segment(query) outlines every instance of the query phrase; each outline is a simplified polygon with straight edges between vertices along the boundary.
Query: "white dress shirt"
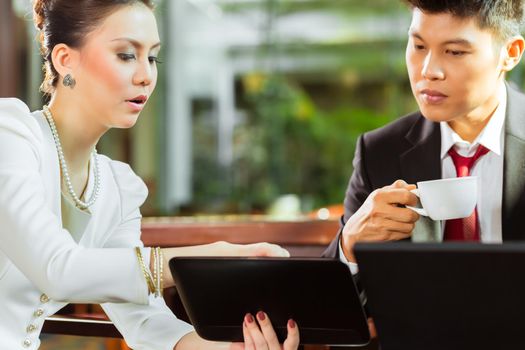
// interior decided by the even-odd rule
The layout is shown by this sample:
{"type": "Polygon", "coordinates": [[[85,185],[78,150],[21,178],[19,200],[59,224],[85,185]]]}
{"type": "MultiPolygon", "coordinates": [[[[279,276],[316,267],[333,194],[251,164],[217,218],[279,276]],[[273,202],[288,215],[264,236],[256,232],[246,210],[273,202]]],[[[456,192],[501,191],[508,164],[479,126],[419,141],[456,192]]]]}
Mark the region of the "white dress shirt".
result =
{"type": "MultiPolygon", "coordinates": [[[[148,294],[146,283],[133,248],[144,246],[140,240],[140,207],[147,196],[147,189],[141,179],[124,163],[114,161],[98,154],[101,190],[97,200],[87,213],[78,213],[63,205],[58,157],[49,126],[41,112],[30,113],[26,105],[17,99],[0,99],[0,342],[0,349],[37,349],[40,343],[39,336],[45,317],[52,315],[68,303],[100,303],[130,347],[142,350],[171,350],[182,336],[193,330],[191,326],[176,318],[163,300],[148,294]]],[[[93,189],[93,174],[89,173],[87,193],[93,189]]],[[[144,257],[149,258],[149,249],[142,248],[144,257]]]]}
{"type": "MultiPolygon", "coordinates": [[[[448,152],[452,146],[463,157],[472,157],[480,144],[490,151],[476,161],[471,171],[471,176],[477,176],[479,181],[477,203],[478,218],[480,226],[480,235],[482,243],[502,243],[502,200],[503,178],[504,148],[504,128],[506,109],[506,90],[504,86],[500,93],[500,103],[488,123],[472,144],[464,140],[456,133],[450,127],[446,122],[440,122],[441,134],[441,150],[442,178],[457,177],[456,168],[448,152]]],[[[441,226],[444,233],[444,221],[441,226]]]]}
{"type": "MultiPolygon", "coordinates": [[[[478,193],[477,206],[481,240],[484,243],[502,243],[502,224],[501,220],[502,212],[503,167],[504,159],[504,128],[507,100],[506,86],[502,84],[499,93],[499,104],[486,126],[472,143],[464,140],[445,122],[440,122],[441,140],[441,160],[442,178],[450,178],[457,177],[456,168],[448,152],[452,146],[463,157],[472,157],[480,144],[490,150],[475,163],[471,171],[471,176],[478,176],[478,193]]],[[[347,260],[344,254],[340,239],[339,246],[339,254],[340,260],[348,265],[353,275],[358,272],[358,265],[347,260]]],[[[441,221],[441,231],[443,235],[445,222],[441,221]]]]}

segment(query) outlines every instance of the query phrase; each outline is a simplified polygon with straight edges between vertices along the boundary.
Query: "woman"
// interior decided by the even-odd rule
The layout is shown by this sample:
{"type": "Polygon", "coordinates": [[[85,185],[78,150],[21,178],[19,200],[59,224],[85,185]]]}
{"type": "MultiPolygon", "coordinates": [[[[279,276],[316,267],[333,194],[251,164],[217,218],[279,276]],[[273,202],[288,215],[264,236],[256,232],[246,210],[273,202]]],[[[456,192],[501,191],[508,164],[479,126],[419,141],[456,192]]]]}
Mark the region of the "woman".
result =
{"type": "MultiPolygon", "coordinates": [[[[40,32],[46,75],[42,88],[51,99],[43,111],[30,112],[20,100],[0,98],[0,257],[0,342],[3,349],[38,349],[39,333],[45,317],[54,313],[69,302],[100,303],[133,349],[281,349],[268,317],[261,311],[255,317],[246,314],[243,324],[245,344],[223,344],[207,342],[197,336],[191,327],[175,317],[159,297],[162,287],[174,284],[165,266],[171,257],[186,255],[286,256],[288,252],[277,246],[268,244],[236,245],[223,242],[202,246],[161,250],[144,248],[140,240],[140,207],[147,195],[146,187],[127,165],[97,154],[95,148],[100,137],[111,127],[128,128],[133,126],[156,84],[157,72],[156,65],[160,42],[150,0],[35,0],[34,5],[35,23],[40,32]]],[[[284,350],[298,347],[298,328],[290,319],[284,350]]]]}

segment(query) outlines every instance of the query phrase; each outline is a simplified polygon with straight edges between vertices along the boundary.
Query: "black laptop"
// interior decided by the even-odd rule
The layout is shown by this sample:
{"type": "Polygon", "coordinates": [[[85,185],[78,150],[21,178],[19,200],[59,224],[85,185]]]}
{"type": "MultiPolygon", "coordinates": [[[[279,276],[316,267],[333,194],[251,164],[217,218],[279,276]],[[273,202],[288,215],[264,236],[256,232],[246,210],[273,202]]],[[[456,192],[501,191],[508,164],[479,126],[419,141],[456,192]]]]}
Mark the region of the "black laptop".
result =
{"type": "Polygon", "coordinates": [[[284,340],[286,336],[286,326],[288,319],[293,318],[299,325],[301,344],[327,344],[359,346],[367,344],[370,339],[366,318],[355,286],[348,267],[339,261],[330,259],[280,258],[188,258],[172,258],[169,265],[182,301],[189,317],[198,334],[205,339],[219,341],[242,341],[242,323],[246,312],[254,315],[261,310],[265,311],[269,316],[280,340],[284,340]]]}
{"type": "Polygon", "coordinates": [[[525,349],[525,244],[518,243],[514,244],[444,243],[425,244],[397,243],[357,244],[354,249],[360,270],[360,275],[368,300],[368,307],[376,326],[382,350],[470,350],[525,349]]]}

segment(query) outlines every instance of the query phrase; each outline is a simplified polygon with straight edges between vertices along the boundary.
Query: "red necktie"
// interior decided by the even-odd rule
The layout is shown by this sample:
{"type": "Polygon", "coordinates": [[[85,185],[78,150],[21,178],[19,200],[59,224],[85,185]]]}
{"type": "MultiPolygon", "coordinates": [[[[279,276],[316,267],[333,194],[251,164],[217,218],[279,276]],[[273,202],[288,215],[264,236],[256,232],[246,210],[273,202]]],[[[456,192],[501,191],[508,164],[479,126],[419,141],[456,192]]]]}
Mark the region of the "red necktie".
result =
{"type": "MultiPolygon", "coordinates": [[[[445,225],[444,238],[445,241],[480,241],[480,234],[478,217],[477,212],[477,208],[475,208],[472,214],[466,218],[447,220],[445,225]]],[[[464,157],[460,155],[452,148],[448,151],[456,168],[457,177],[461,177],[470,176],[471,170],[478,159],[489,152],[489,150],[483,146],[479,145],[473,157],[464,157]]]]}

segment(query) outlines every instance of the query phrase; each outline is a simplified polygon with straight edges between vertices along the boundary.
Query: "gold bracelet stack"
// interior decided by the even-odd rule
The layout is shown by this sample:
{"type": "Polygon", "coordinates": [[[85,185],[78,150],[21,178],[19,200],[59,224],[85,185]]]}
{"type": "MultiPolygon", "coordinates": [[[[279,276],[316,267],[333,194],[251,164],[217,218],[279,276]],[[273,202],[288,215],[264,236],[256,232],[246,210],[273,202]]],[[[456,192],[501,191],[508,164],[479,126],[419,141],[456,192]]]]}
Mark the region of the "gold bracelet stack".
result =
{"type": "Polygon", "coordinates": [[[146,281],[148,286],[148,290],[150,294],[153,294],[157,297],[162,296],[163,288],[163,283],[162,279],[163,273],[163,255],[162,251],[160,247],[156,247],[151,249],[151,257],[153,260],[153,274],[151,273],[150,268],[146,266],[143,259],[142,252],[140,247],[135,247],[135,250],[139,264],[140,265],[146,281]]]}
{"type": "Polygon", "coordinates": [[[163,282],[162,278],[163,274],[163,255],[162,251],[160,247],[156,247],[151,251],[153,251],[154,259],[154,271],[153,275],[156,289],[155,294],[158,297],[162,296],[163,292],[163,282]]]}

